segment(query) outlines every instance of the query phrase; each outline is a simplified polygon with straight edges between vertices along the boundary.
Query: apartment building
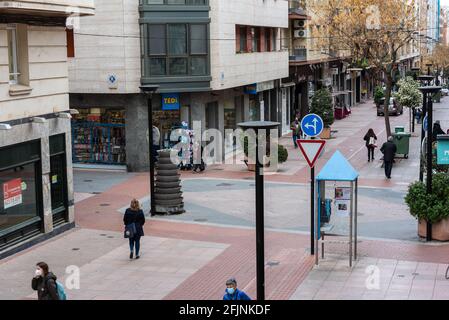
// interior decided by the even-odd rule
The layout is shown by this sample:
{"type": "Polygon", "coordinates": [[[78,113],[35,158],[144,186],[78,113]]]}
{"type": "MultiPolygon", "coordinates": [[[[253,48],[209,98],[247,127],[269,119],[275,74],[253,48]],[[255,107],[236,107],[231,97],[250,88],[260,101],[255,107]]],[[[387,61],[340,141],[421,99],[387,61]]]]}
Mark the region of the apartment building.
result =
{"type": "Polygon", "coordinates": [[[316,1],[306,0],[289,0],[289,28],[283,32],[283,46],[289,50],[289,77],[282,81],[287,84],[292,84],[291,118],[298,114],[303,116],[309,112],[311,98],[316,90],[323,88],[329,88],[332,92],[335,106],[345,106],[349,108],[369,97],[373,90],[373,85],[371,79],[367,77],[365,71],[361,69],[349,69],[349,57],[342,51],[335,51],[323,48],[323,44],[315,39],[319,25],[317,14],[319,10],[316,6],[316,1]]]}
{"type": "Polygon", "coordinates": [[[46,0],[8,1],[0,0],[0,191],[0,257],[6,254],[74,226],[74,204],[71,151],[70,117],[68,88],[67,45],[71,33],[66,31],[66,18],[74,12],[79,16],[95,14],[93,0],[46,0]]]}
{"type": "Polygon", "coordinates": [[[288,2],[284,0],[248,0],[243,2],[235,0],[142,0],[138,2],[130,0],[96,0],[96,16],[83,18],[79,32],[75,34],[76,51],[70,67],[70,103],[72,108],[79,110],[80,114],[74,123],[74,162],[127,165],[128,171],[147,171],[149,162],[147,142],[148,123],[147,100],[139,89],[140,85],[156,85],[160,88],[153,97],[153,124],[160,130],[159,148],[171,147],[177,142],[171,139],[172,130],[183,126],[192,128],[193,121],[201,121],[201,130],[218,129],[223,135],[226,129],[235,129],[240,121],[260,119],[282,121],[284,131],[288,131],[288,120],[282,116],[287,113],[287,92],[282,96],[281,79],[288,76],[288,52],[281,49],[281,28],[288,28],[288,2]],[[95,50],[98,44],[102,44],[103,50],[95,50]]]}

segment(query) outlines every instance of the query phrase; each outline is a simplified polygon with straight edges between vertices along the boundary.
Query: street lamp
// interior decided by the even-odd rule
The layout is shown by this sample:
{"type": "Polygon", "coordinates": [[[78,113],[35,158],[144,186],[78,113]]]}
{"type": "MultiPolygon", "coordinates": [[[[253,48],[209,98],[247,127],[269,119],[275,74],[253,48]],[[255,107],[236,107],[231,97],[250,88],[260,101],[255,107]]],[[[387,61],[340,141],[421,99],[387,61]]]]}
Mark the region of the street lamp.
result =
{"type": "Polygon", "coordinates": [[[152,99],[152,95],[158,90],[159,86],[157,85],[145,85],[140,87],[141,91],[148,96],[148,120],[149,142],[149,151],[150,173],[150,213],[152,217],[156,213],[155,206],[154,196],[155,188],[154,169],[155,165],[154,163],[153,148],[153,120],[152,99]]]}
{"type": "MultiPolygon", "coordinates": [[[[244,130],[253,129],[256,135],[256,170],[255,174],[256,184],[256,271],[257,293],[257,300],[264,301],[265,299],[265,274],[264,270],[265,266],[264,257],[264,180],[262,171],[262,165],[259,160],[259,131],[267,132],[268,131],[279,127],[280,123],[276,122],[262,121],[240,123],[237,125],[244,130]]],[[[267,144],[267,141],[263,142],[267,144]]]]}
{"type": "MultiPolygon", "coordinates": [[[[432,174],[433,168],[432,163],[433,151],[432,153],[433,135],[433,94],[437,93],[441,91],[442,87],[434,86],[429,86],[425,87],[419,87],[424,96],[428,98],[427,105],[427,163],[426,186],[426,190],[429,196],[432,192],[432,174]]],[[[427,225],[427,230],[426,234],[427,241],[432,241],[432,225],[428,220],[427,225]]],[[[423,128],[424,126],[424,120],[423,122],[423,128]]]]}

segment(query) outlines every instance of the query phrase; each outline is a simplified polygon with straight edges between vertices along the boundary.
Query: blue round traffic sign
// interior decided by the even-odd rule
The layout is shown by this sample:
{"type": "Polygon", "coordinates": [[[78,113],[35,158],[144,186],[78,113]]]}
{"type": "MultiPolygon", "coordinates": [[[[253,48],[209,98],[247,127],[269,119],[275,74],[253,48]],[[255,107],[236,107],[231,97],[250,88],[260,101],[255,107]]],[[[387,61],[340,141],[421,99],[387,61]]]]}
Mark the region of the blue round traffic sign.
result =
{"type": "Polygon", "coordinates": [[[303,132],[306,136],[313,137],[319,136],[323,131],[324,129],[324,123],[322,119],[319,115],[313,114],[309,114],[302,119],[301,123],[301,127],[303,132]]]}
{"type": "Polygon", "coordinates": [[[428,117],[427,114],[424,118],[423,123],[423,127],[425,132],[426,131],[427,133],[428,129],[428,117]]]}

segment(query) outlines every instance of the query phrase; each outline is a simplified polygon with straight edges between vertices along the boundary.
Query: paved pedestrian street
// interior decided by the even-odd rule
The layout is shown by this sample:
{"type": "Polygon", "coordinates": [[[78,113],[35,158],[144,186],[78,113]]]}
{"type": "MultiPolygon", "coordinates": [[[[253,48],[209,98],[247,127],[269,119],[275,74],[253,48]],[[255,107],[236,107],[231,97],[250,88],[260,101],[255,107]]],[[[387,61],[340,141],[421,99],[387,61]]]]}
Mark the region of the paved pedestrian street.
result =
{"type": "MultiPolygon", "coordinates": [[[[128,240],[123,238],[123,215],[133,197],[140,200],[147,214],[149,207],[149,181],[147,173],[130,173],[92,169],[74,169],[76,228],[0,261],[0,299],[37,299],[30,286],[36,262],[46,261],[51,269],[66,286],[69,299],[78,300],[155,299],[178,300],[182,299],[205,300],[222,299],[227,278],[236,277],[239,287],[255,299],[256,295],[255,208],[254,173],[247,171],[240,155],[236,155],[235,164],[212,165],[202,175],[182,171],[182,183],[186,212],[182,215],[146,217],[145,232],[141,245],[141,259],[129,260],[128,240]],[[74,278],[79,271],[79,287],[74,278]]],[[[336,243],[326,245],[326,257],[316,267],[314,257],[310,255],[310,199],[309,170],[299,151],[293,148],[290,137],[283,137],[280,142],[288,148],[289,158],[276,174],[266,174],[265,203],[265,257],[266,297],[271,300],[378,299],[449,299],[449,281],[444,278],[449,261],[449,245],[444,243],[426,243],[417,236],[417,222],[408,212],[404,199],[409,183],[418,179],[419,125],[411,139],[410,159],[397,159],[391,180],[387,180],[381,167],[381,153],[376,149],[375,162],[367,162],[366,147],[362,139],[368,127],[374,129],[381,143],[386,140],[383,117],[376,117],[374,104],[370,101],[354,108],[351,117],[336,122],[333,127],[334,133],[317,165],[318,172],[336,150],[340,150],[360,174],[359,189],[359,230],[358,257],[352,269],[348,266],[347,245],[336,243]]],[[[442,119],[442,126],[449,126],[449,98],[444,98],[441,104],[436,104],[436,117],[442,119]]],[[[348,235],[347,218],[333,215],[335,230],[330,238],[348,235]]],[[[407,124],[407,115],[391,118],[392,126],[407,124]]],[[[330,184],[326,192],[331,196],[334,188],[339,184],[330,184]]]]}

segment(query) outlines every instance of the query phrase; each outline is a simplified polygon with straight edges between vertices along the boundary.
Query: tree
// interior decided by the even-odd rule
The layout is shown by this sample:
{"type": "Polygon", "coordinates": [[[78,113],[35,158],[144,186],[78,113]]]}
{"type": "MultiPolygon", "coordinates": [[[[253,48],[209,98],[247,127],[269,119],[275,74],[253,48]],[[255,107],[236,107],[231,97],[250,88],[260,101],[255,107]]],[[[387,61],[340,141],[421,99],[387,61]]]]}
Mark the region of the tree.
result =
{"type": "Polygon", "coordinates": [[[317,114],[323,119],[324,125],[327,128],[331,126],[335,121],[334,117],[334,113],[332,103],[332,96],[328,89],[324,88],[315,92],[315,93],[312,99],[311,108],[311,112],[317,114]]]}
{"type": "Polygon", "coordinates": [[[409,108],[409,122],[411,126],[412,116],[412,109],[419,106],[423,100],[422,94],[419,89],[420,83],[416,81],[411,77],[406,77],[406,78],[399,80],[398,84],[399,88],[398,92],[396,96],[400,104],[405,107],[409,108]]]}
{"type": "Polygon", "coordinates": [[[414,0],[407,1],[399,0],[320,0],[311,8],[321,21],[320,25],[324,29],[325,37],[321,33],[321,37],[317,35],[317,41],[322,41],[322,46],[332,51],[344,51],[351,58],[354,65],[359,61],[367,60],[371,66],[375,68],[383,74],[383,80],[386,86],[384,110],[387,135],[391,135],[391,129],[388,108],[401,51],[405,49],[416,37],[417,21],[416,17],[417,11],[414,0]]]}
{"type": "Polygon", "coordinates": [[[424,65],[428,64],[432,64],[432,66],[436,72],[436,75],[440,75],[442,71],[444,77],[446,75],[449,68],[449,46],[439,43],[441,44],[437,44],[431,54],[424,57],[424,65]]]}

